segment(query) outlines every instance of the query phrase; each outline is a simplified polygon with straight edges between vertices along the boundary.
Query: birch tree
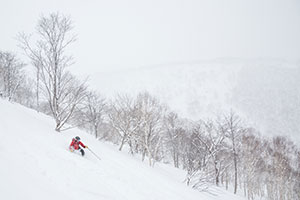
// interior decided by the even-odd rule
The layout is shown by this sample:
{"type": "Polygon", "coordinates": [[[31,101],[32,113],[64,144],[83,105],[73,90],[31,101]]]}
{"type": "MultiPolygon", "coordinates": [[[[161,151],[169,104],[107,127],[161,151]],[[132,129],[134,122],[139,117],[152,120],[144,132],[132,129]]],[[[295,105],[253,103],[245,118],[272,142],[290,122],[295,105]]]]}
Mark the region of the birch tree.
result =
{"type": "Polygon", "coordinates": [[[105,99],[101,97],[95,92],[89,92],[86,97],[84,103],[84,109],[81,113],[81,115],[77,117],[80,118],[80,123],[83,123],[87,125],[89,130],[91,130],[91,132],[97,139],[99,136],[99,126],[103,123],[105,114],[106,104],[105,99]]]}
{"type": "Polygon", "coordinates": [[[162,144],[163,135],[162,134],[162,121],[165,109],[159,102],[156,98],[152,97],[149,93],[145,92],[146,93],[140,93],[137,98],[137,103],[136,101],[138,112],[139,118],[141,123],[139,127],[139,140],[142,147],[142,158],[144,161],[146,154],[148,157],[150,166],[153,166],[162,144]]]}
{"type": "Polygon", "coordinates": [[[25,78],[25,77],[21,70],[24,66],[24,64],[17,59],[16,55],[13,54],[8,52],[1,52],[0,50],[0,94],[1,92],[3,97],[7,97],[10,101],[11,100],[13,99],[16,93],[22,84],[24,84],[25,78]]]}
{"type": "Polygon", "coordinates": [[[69,18],[58,13],[51,13],[48,17],[42,16],[39,20],[36,29],[37,34],[35,43],[31,41],[31,37],[23,33],[19,35],[20,46],[25,52],[33,64],[37,69],[37,81],[41,82],[40,88],[43,93],[43,96],[48,103],[50,111],[56,122],[55,130],[59,132],[71,117],[75,109],[82,101],[86,93],[86,87],[85,82],[81,82],[74,77],[71,73],[67,71],[67,67],[73,64],[73,57],[66,54],[67,49],[76,39],[72,32],[73,27],[72,22],[69,18]]]}
{"type": "Polygon", "coordinates": [[[192,167],[188,174],[188,180],[192,182],[194,187],[200,190],[204,190],[208,189],[208,184],[213,182],[216,186],[220,186],[220,178],[229,165],[228,160],[228,154],[227,147],[224,141],[225,139],[225,134],[222,132],[214,121],[209,121],[205,122],[199,122],[195,127],[193,131],[191,143],[191,152],[196,152],[196,156],[194,156],[192,162],[191,161],[192,167]]]}
{"type": "Polygon", "coordinates": [[[185,132],[185,130],[179,126],[180,124],[178,116],[176,113],[170,112],[164,119],[164,128],[166,132],[166,138],[167,146],[171,154],[174,166],[177,168],[179,168],[179,157],[181,153],[181,149],[180,151],[182,140],[183,142],[183,135],[185,132]]]}
{"type": "Polygon", "coordinates": [[[232,110],[229,115],[225,116],[223,120],[222,131],[228,138],[230,140],[231,144],[232,156],[233,160],[234,172],[234,194],[238,193],[237,192],[238,182],[238,152],[239,142],[239,138],[244,129],[241,125],[241,120],[232,110]]]}
{"type": "Polygon", "coordinates": [[[136,117],[135,111],[134,102],[133,98],[132,98],[127,95],[118,95],[116,99],[110,103],[110,105],[108,111],[108,116],[110,125],[115,129],[121,139],[121,143],[119,147],[120,152],[125,144],[131,139],[134,133],[139,127],[139,122],[136,117]]]}

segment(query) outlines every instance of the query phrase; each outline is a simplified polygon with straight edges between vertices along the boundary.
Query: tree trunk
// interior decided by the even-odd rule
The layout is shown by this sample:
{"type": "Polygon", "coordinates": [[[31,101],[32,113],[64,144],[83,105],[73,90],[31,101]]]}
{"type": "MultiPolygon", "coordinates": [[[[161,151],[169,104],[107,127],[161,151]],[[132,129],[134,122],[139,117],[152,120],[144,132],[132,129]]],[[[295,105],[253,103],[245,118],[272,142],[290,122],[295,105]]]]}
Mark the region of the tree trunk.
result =
{"type": "Polygon", "coordinates": [[[56,126],[55,131],[60,132],[61,127],[59,122],[57,122],[56,126]]]}
{"type": "Polygon", "coordinates": [[[234,171],[235,169],[234,176],[234,194],[238,193],[237,192],[237,177],[238,179],[237,174],[237,157],[235,151],[234,153],[234,171]]]}
{"type": "Polygon", "coordinates": [[[119,150],[120,152],[122,150],[124,143],[125,145],[126,135],[124,135],[122,139],[122,140],[119,150]]]}
{"type": "Polygon", "coordinates": [[[98,138],[98,126],[95,122],[94,124],[94,133],[96,138],[98,138]]]}
{"type": "Polygon", "coordinates": [[[219,186],[219,171],[217,167],[217,163],[215,161],[215,178],[216,186],[219,186]]]}
{"type": "Polygon", "coordinates": [[[228,176],[228,172],[226,170],[226,181],[225,179],[226,185],[226,190],[228,190],[228,182],[229,184],[228,176]]]}

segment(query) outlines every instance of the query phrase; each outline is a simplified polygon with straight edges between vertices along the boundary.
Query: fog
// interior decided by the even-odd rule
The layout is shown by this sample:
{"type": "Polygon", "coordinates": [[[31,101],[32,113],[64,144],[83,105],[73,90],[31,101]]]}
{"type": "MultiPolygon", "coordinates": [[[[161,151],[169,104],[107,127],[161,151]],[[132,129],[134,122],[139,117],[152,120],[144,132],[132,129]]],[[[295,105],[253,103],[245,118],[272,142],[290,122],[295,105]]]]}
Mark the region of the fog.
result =
{"type": "Polygon", "coordinates": [[[42,13],[46,15],[51,12],[60,12],[71,17],[74,22],[74,31],[77,35],[78,40],[68,51],[74,55],[76,62],[72,70],[79,74],[90,74],[95,72],[163,64],[192,62],[201,60],[227,57],[242,58],[280,58],[290,60],[298,60],[300,49],[300,2],[296,0],[255,0],[247,1],[229,0],[225,1],[221,0],[159,0],[145,1],[131,0],[127,1],[117,0],[113,1],[79,0],[53,0],[45,1],[29,0],[25,1],[7,0],[1,0],[0,15],[0,21],[2,25],[0,41],[1,49],[10,51],[19,52],[15,38],[18,32],[24,31],[28,33],[33,32],[38,19],[42,13]]]}
{"type": "MultiPolygon", "coordinates": [[[[275,134],[294,135],[298,133],[300,129],[299,93],[300,33],[300,0],[253,0],[249,1],[227,0],[158,0],[146,1],[132,0],[124,1],[120,0],[110,1],[84,0],[51,0],[46,1],[30,0],[25,1],[9,0],[1,0],[0,21],[2,26],[0,36],[1,51],[10,51],[16,53],[26,61],[17,45],[16,36],[19,32],[34,33],[37,22],[40,16],[55,12],[70,16],[74,24],[74,32],[77,36],[77,41],[68,49],[68,53],[74,55],[75,63],[70,69],[75,75],[83,77],[90,75],[91,85],[105,95],[109,95],[121,92],[136,93],[142,90],[149,90],[183,116],[198,119],[231,108],[235,108],[264,131],[268,132],[274,127],[275,134]],[[265,60],[258,65],[256,60],[265,60]]],[[[26,69],[31,69],[29,64],[26,69]]]]}
{"type": "Polygon", "coordinates": [[[92,87],[100,90],[101,94],[109,98],[113,98],[119,93],[135,95],[142,91],[148,91],[171,109],[183,117],[197,121],[201,119],[213,119],[217,117],[233,111],[237,113],[245,124],[256,128],[262,135],[267,136],[282,135],[287,136],[295,142],[300,144],[300,87],[300,65],[278,60],[254,60],[232,59],[219,59],[214,61],[199,62],[191,64],[163,65],[156,67],[139,68],[128,70],[121,70],[113,72],[99,73],[93,74],[90,79],[92,87]]]}

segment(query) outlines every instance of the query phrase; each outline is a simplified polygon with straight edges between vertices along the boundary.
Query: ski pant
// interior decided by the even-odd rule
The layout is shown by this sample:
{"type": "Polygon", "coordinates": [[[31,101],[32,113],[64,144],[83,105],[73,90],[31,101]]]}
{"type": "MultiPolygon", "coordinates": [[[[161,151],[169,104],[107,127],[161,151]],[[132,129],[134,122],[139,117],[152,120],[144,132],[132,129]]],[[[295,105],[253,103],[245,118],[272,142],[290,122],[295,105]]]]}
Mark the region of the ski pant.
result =
{"type": "Polygon", "coordinates": [[[73,153],[73,151],[80,152],[83,157],[85,154],[85,153],[83,149],[79,147],[78,149],[74,149],[73,145],[71,148],[70,146],[70,149],[73,153]]]}
{"type": "Polygon", "coordinates": [[[83,157],[85,154],[84,150],[79,147],[79,149],[78,149],[83,157]]]}

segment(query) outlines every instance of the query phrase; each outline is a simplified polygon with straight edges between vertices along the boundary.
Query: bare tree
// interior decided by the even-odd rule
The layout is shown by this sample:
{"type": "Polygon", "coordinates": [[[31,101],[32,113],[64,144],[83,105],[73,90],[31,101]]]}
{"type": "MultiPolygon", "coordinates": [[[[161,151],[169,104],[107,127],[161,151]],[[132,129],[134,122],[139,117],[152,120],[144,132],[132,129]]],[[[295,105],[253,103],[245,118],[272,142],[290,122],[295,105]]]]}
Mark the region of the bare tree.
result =
{"type": "Polygon", "coordinates": [[[205,145],[202,144],[201,137],[204,141],[204,126],[202,121],[199,122],[195,124],[194,124],[192,129],[191,134],[187,141],[188,145],[188,148],[186,149],[187,169],[187,175],[186,179],[187,185],[192,185],[192,187],[198,189],[202,190],[206,190],[207,188],[207,183],[212,182],[214,181],[207,180],[214,176],[212,176],[206,172],[205,168],[206,168],[208,161],[208,153],[206,149],[205,145]]]}
{"type": "Polygon", "coordinates": [[[10,100],[12,100],[18,90],[25,80],[25,76],[21,71],[24,66],[24,64],[17,59],[16,55],[13,54],[8,52],[1,52],[0,50],[0,83],[1,81],[0,89],[0,93],[2,89],[2,96],[6,97],[10,100]]]}
{"type": "Polygon", "coordinates": [[[247,198],[254,200],[256,195],[258,196],[264,193],[265,189],[263,185],[265,184],[265,177],[261,174],[265,174],[267,166],[268,158],[266,157],[267,147],[268,142],[259,137],[258,133],[253,129],[248,129],[246,132],[242,133],[241,138],[240,159],[240,163],[239,167],[240,171],[239,176],[241,180],[241,185],[244,189],[244,195],[249,197],[247,198]]]}
{"type": "Polygon", "coordinates": [[[299,186],[299,180],[293,178],[297,176],[297,169],[299,174],[299,169],[293,168],[293,161],[297,153],[296,147],[294,146],[292,142],[288,141],[287,138],[278,136],[273,138],[272,142],[271,142],[268,150],[269,156],[269,165],[267,170],[268,174],[268,181],[266,182],[268,194],[270,197],[284,200],[287,199],[296,199],[299,192],[299,187],[297,192],[293,195],[293,187],[297,181],[299,186]]]}
{"type": "Polygon", "coordinates": [[[32,86],[34,85],[34,81],[28,77],[27,78],[24,74],[24,77],[22,76],[23,77],[21,83],[16,92],[13,96],[13,101],[14,101],[30,108],[35,109],[36,107],[35,96],[35,92],[32,86]]]}
{"type": "Polygon", "coordinates": [[[228,148],[225,142],[225,134],[221,131],[219,126],[214,121],[210,121],[204,122],[201,121],[195,125],[192,136],[191,141],[191,147],[190,151],[195,154],[192,158],[190,166],[188,171],[187,180],[191,182],[194,188],[201,190],[207,190],[209,186],[208,185],[209,183],[213,183],[218,186],[220,185],[220,178],[226,170],[230,164],[228,161],[228,148]]]}
{"type": "Polygon", "coordinates": [[[181,144],[183,140],[183,135],[185,134],[185,130],[181,127],[180,126],[180,122],[179,118],[177,114],[173,112],[170,112],[164,119],[164,128],[166,132],[166,140],[167,146],[171,154],[175,168],[179,168],[179,157],[181,153],[181,149],[182,145],[181,144]]]}
{"type": "Polygon", "coordinates": [[[220,178],[220,174],[222,173],[223,163],[224,161],[221,156],[222,151],[224,151],[224,143],[225,135],[221,132],[219,131],[214,122],[210,121],[209,121],[205,123],[205,137],[203,138],[199,137],[198,139],[201,141],[209,155],[208,160],[208,161],[211,160],[214,167],[215,175],[215,183],[218,187],[219,186],[220,178]]]}
{"type": "Polygon", "coordinates": [[[134,103],[133,99],[127,95],[118,95],[116,99],[110,104],[108,111],[109,122],[110,124],[116,131],[119,135],[121,139],[121,143],[119,149],[121,151],[125,143],[127,143],[131,138],[134,133],[139,127],[139,122],[136,117],[134,103]]]}
{"type": "Polygon", "coordinates": [[[84,124],[88,125],[88,129],[91,130],[92,134],[94,134],[97,139],[99,136],[99,126],[103,123],[106,105],[105,99],[100,97],[96,92],[89,92],[85,99],[84,104],[84,109],[80,113],[82,114],[78,117],[80,118],[80,123],[84,123],[84,124]]]}
{"type": "MultiPolygon", "coordinates": [[[[73,27],[70,18],[64,16],[58,13],[53,13],[46,17],[42,16],[39,21],[36,29],[38,38],[35,43],[30,43],[30,36],[21,33],[18,38],[20,42],[20,45],[30,59],[32,63],[37,69],[37,82],[41,81],[41,89],[45,98],[49,105],[51,113],[55,119],[56,125],[55,130],[59,132],[64,125],[71,117],[76,107],[83,99],[86,94],[86,89],[85,82],[81,83],[65,69],[73,63],[72,57],[66,55],[66,48],[75,41],[75,36],[70,34],[73,27]]],[[[39,97],[37,96],[37,102],[39,97]]]]}
{"type": "Polygon", "coordinates": [[[234,194],[238,193],[237,192],[238,182],[238,147],[240,146],[239,139],[241,135],[245,130],[245,128],[243,128],[241,124],[241,120],[238,115],[237,115],[232,111],[226,116],[224,116],[223,122],[220,123],[222,128],[221,129],[223,133],[227,136],[231,143],[232,156],[233,160],[234,168],[234,194]]]}
{"type": "Polygon", "coordinates": [[[162,144],[163,135],[162,134],[162,130],[163,116],[165,112],[165,108],[161,105],[157,99],[152,97],[149,93],[145,92],[138,95],[136,103],[138,111],[138,115],[141,123],[139,127],[139,141],[142,147],[142,159],[144,159],[147,154],[149,161],[149,166],[153,166],[157,155],[162,144]]]}

